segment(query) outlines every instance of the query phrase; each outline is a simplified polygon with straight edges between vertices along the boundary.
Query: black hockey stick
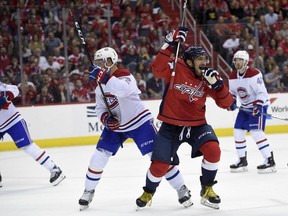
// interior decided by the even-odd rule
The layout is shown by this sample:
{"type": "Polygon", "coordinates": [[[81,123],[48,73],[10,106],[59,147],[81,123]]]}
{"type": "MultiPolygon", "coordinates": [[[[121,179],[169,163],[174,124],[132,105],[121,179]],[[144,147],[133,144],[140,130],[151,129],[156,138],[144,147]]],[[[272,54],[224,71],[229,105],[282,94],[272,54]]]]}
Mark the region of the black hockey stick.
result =
{"type": "MultiPolygon", "coordinates": [[[[264,113],[259,113],[262,115],[271,117],[277,119],[281,120],[288,121],[288,118],[277,116],[276,116],[272,114],[264,113]]],[[[242,110],[246,112],[253,112],[253,110],[246,108],[240,107],[236,107],[240,110],[242,110]]]]}
{"type": "MultiPolygon", "coordinates": [[[[73,19],[74,24],[75,28],[76,32],[77,30],[79,40],[89,60],[91,65],[93,66],[94,64],[89,53],[84,36],[81,30],[80,26],[75,17],[70,7],[71,3],[70,0],[66,0],[66,1],[68,5],[68,9],[70,14],[73,19]]],[[[101,85],[101,83],[96,80],[97,83],[100,89],[104,102],[110,116],[114,116],[113,115],[109,107],[106,96],[105,95],[104,91],[101,85]]]]}
{"type": "MultiPolygon", "coordinates": [[[[175,54],[175,58],[173,66],[173,70],[172,71],[170,83],[169,88],[172,89],[173,87],[174,79],[176,72],[176,67],[178,59],[179,52],[180,46],[180,40],[177,44],[176,52],[175,54]]],[[[182,15],[181,26],[185,25],[184,24],[186,13],[187,0],[185,0],[183,6],[183,11],[182,15]]]]}

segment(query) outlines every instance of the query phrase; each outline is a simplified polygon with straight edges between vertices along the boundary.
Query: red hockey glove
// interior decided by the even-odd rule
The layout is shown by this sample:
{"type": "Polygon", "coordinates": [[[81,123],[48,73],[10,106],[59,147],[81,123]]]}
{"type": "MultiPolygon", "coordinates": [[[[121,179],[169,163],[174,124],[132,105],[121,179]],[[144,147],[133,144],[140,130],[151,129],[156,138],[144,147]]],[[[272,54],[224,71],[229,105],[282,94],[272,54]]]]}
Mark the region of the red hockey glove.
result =
{"type": "Polygon", "coordinates": [[[203,69],[203,75],[204,77],[211,86],[212,89],[216,90],[220,90],[223,86],[223,81],[219,74],[216,70],[214,70],[211,68],[207,68],[203,69]]]}
{"type": "Polygon", "coordinates": [[[11,100],[9,98],[7,93],[5,92],[7,91],[1,91],[0,94],[0,109],[8,109],[9,105],[11,104],[11,100]]]}
{"type": "Polygon", "coordinates": [[[104,71],[106,70],[98,66],[90,66],[89,69],[89,79],[95,81],[99,82],[103,84],[106,84],[109,79],[110,71],[111,70],[104,71]]]}
{"type": "Polygon", "coordinates": [[[257,100],[259,101],[256,101],[253,103],[254,105],[252,113],[252,115],[258,117],[256,116],[260,116],[263,112],[263,101],[257,100]]]}
{"type": "Polygon", "coordinates": [[[102,114],[101,119],[102,124],[106,126],[105,127],[109,130],[113,131],[119,129],[120,123],[119,118],[116,116],[109,116],[108,112],[106,112],[102,114]]]}

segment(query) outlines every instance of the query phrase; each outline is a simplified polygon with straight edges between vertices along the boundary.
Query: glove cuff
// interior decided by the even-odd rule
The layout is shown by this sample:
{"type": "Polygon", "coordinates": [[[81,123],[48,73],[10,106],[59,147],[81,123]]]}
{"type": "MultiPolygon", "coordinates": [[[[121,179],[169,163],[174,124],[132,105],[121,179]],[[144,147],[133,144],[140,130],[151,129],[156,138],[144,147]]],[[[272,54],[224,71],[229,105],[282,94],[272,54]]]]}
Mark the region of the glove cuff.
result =
{"type": "Polygon", "coordinates": [[[104,112],[101,116],[100,121],[101,121],[104,126],[105,124],[106,119],[110,116],[109,115],[108,112],[104,112]]]}

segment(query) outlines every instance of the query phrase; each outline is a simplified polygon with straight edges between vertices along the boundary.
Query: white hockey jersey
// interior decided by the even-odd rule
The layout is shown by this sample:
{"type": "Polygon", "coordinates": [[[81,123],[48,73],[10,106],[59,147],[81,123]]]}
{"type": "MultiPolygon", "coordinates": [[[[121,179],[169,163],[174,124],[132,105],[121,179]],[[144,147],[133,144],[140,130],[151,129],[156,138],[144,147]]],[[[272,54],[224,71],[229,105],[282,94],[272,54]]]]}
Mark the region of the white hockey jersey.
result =
{"type": "Polygon", "coordinates": [[[246,71],[242,76],[235,70],[230,74],[229,81],[229,89],[232,95],[238,98],[239,99],[237,100],[241,102],[241,106],[245,108],[251,108],[253,107],[253,103],[257,101],[263,101],[263,105],[268,105],[270,104],[269,100],[269,96],[267,92],[261,72],[257,69],[252,67],[248,67],[246,71]]]}
{"type": "MultiPolygon", "coordinates": [[[[0,109],[0,132],[4,132],[6,131],[22,119],[22,117],[12,102],[11,102],[7,109],[0,109]]],[[[0,83],[0,91],[6,91],[6,92],[9,96],[11,100],[16,97],[18,96],[19,92],[18,86],[5,84],[1,82],[0,83]]]]}
{"type": "MultiPolygon", "coordinates": [[[[141,91],[138,89],[136,81],[133,75],[126,69],[122,68],[118,68],[113,74],[106,84],[101,84],[102,88],[105,93],[107,100],[108,105],[113,115],[117,116],[120,120],[120,126],[118,130],[114,130],[117,132],[125,132],[133,130],[137,128],[141,125],[148,120],[153,119],[151,112],[145,106],[143,102],[140,98],[141,91]]],[[[103,113],[108,111],[100,89],[97,85],[96,92],[96,113],[99,119],[100,119],[103,113]]]]}

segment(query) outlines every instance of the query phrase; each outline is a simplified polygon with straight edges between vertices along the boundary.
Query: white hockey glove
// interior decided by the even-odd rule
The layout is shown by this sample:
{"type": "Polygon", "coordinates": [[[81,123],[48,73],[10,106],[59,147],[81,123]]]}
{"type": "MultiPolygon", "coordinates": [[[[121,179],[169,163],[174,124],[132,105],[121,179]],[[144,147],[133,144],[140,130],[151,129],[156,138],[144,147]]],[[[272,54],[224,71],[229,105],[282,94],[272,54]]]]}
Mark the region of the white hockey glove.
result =
{"type": "Polygon", "coordinates": [[[219,90],[221,89],[223,85],[223,81],[218,72],[219,71],[214,70],[211,68],[207,68],[202,70],[203,74],[203,75],[206,80],[211,86],[211,88],[215,90],[219,90]]]}
{"type": "Polygon", "coordinates": [[[185,42],[188,31],[188,28],[186,27],[182,27],[182,26],[177,29],[174,29],[173,31],[166,35],[165,39],[165,43],[162,47],[161,49],[165,50],[169,45],[172,46],[178,46],[176,45],[180,42],[185,42]]]}

